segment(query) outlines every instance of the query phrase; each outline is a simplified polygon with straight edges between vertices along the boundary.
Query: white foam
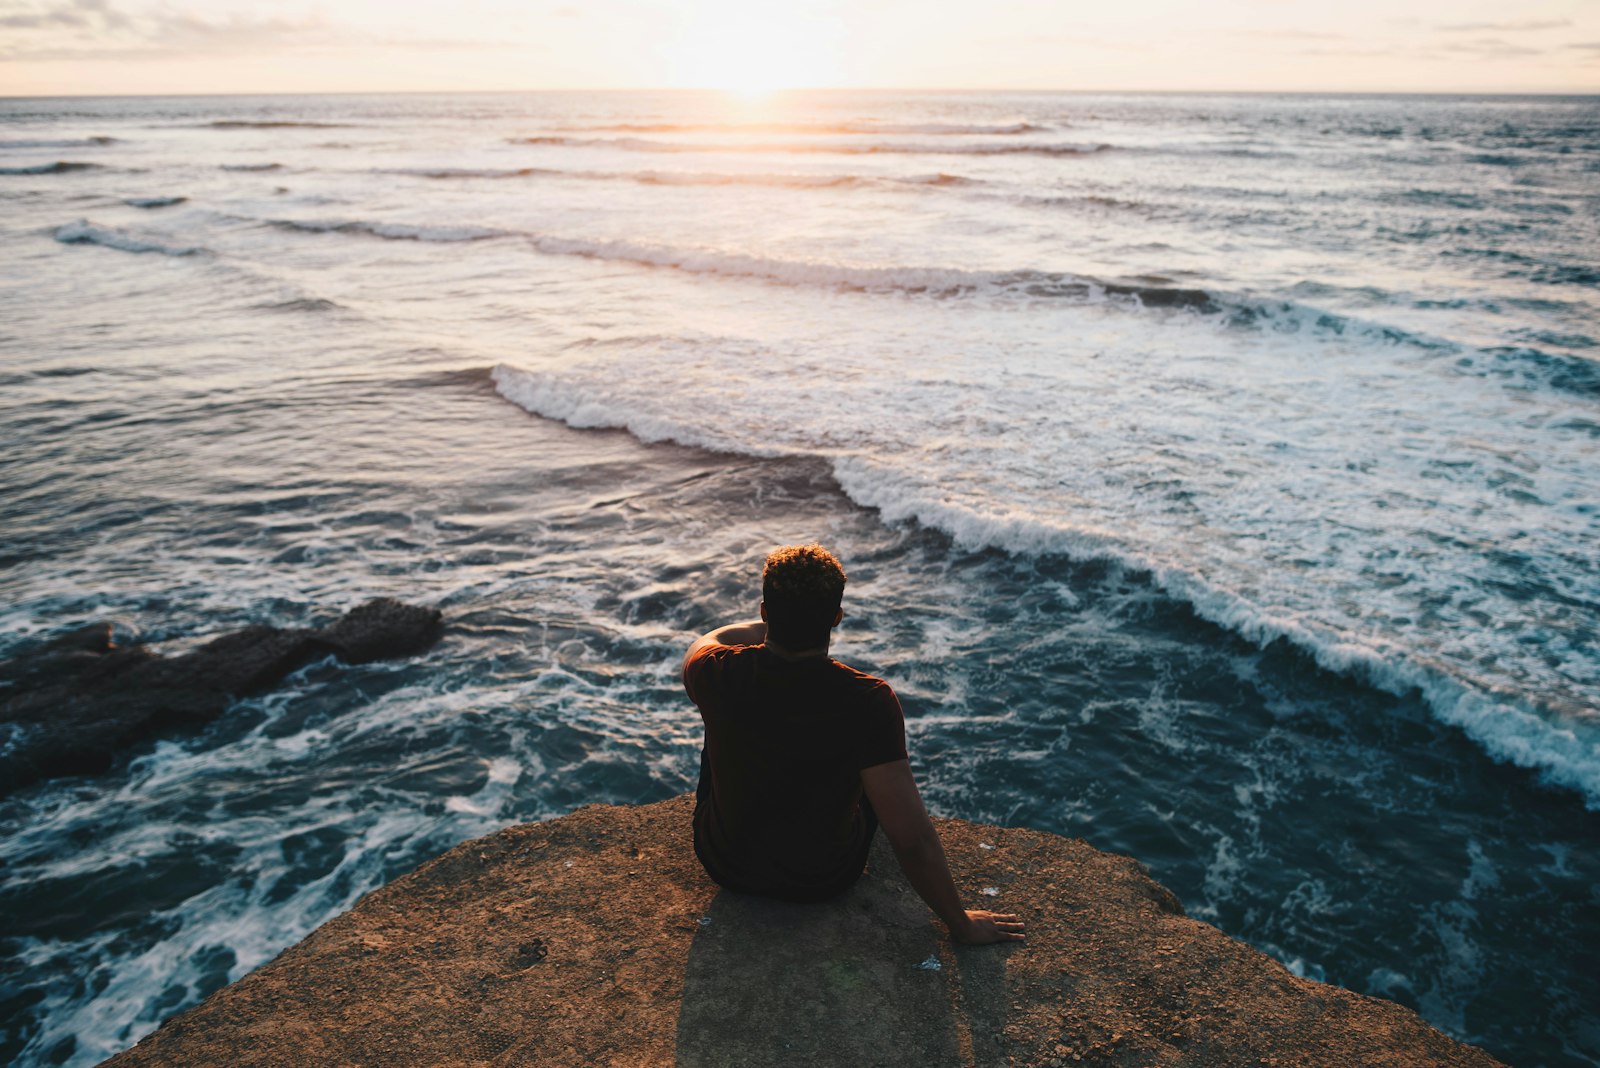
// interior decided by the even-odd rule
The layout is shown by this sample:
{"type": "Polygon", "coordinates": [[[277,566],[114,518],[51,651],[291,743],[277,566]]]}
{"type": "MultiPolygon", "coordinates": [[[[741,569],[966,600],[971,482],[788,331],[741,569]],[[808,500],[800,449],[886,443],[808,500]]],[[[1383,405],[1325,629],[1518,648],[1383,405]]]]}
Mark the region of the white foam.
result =
{"type": "Polygon", "coordinates": [[[58,227],[54,233],[55,240],[68,244],[93,244],[134,253],[157,253],[169,256],[188,256],[206,252],[201,247],[172,245],[150,237],[94,224],[85,219],[58,227]]]}
{"type": "Polygon", "coordinates": [[[1206,868],[1203,885],[1208,901],[1213,904],[1231,899],[1234,895],[1239,879],[1245,872],[1244,864],[1237,851],[1232,837],[1221,833],[1215,842],[1212,857],[1206,868]]]}
{"type": "Polygon", "coordinates": [[[384,882],[395,857],[420,846],[424,855],[504,826],[522,765],[509,755],[487,758],[484,785],[473,794],[450,796],[439,806],[410,793],[396,796],[377,780],[355,795],[346,790],[311,791],[291,809],[223,807],[196,817],[188,805],[211,782],[263,783],[289,782],[315,773],[309,762],[374,735],[376,744],[394,745],[426,718],[445,723],[486,701],[482,691],[438,692],[436,684],[398,688],[323,726],[277,736],[274,725],[305,696],[292,685],[250,702],[265,718],[255,729],[231,744],[201,749],[191,741],[161,741],[131,763],[125,778],[96,784],[95,789],[33,792],[17,801],[35,808],[5,844],[4,862],[24,866],[29,880],[83,879],[122,868],[133,858],[171,857],[178,841],[195,840],[191,853],[222,845],[229,873],[189,898],[150,918],[169,931],[133,951],[119,928],[69,943],[19,938],[18,960],[38,974],[105,972],[110,981],[99,992],[53,990],[41,1032],[29,1043],[30,1056],[71,1035],[78,1044],[72,1063],[94,1064],[126,1048],[156,1027],[174,1007],[153,1008],[154,1000],[170,986],[188,987],[182,1002],[192,1004],[208,950],[234,954],[226,979],[237,979],[265,962],[384,882]],[[274,890],[291,868],[282,843],[289,838],[316,831],[338,839],[338,856],[321,875],[304,881],[285,897],[274,890]],[[57,848],[62,841],[76,841],[85,827],[95,831],[72,849],[57,848]]]}
{"type": "Polygon", "coordinates": [[[1405,974],[1386,967],[1372,969],[1367,978],[1365,988],[1367,993],[1394,999],[1398,990],[1410,993],[1413,989],[1413,981],[1405,974]]]}
{"type": "Polygon", "coordinates": [[[489,780],[492,783],[508,785],[515,784],[522,775],[522,766],[518,761],[509,757],[497,757],[490,761],[488,766],[489,780]]]}
{"type": "MultiPolygon", "coordinates": [[[[1066,271],[1051,271],[1027,266],[1000,270],[980,270],[957,267],[837,262],[833,260],[778,258],[715,248],[568,236],[500,227],[336,218],[332,219],[272,219],[268,224],[288,231],[352,233],[397,240],[452,242],[518,237],[539,253],[671,269],[691,274],[753,280],[788,286],[945,298],[978,295],[996,301],[1052,304],[1107,304],[1213,319],[1218,326],[1248,325],[1280,334],[1325,335],[1384,344],[1405,343],[1445,356],[1471,351],[1446,340],[1289,301],[1268,301],[1240,294],[1156,284],[1115,283],[1066,271]]],[[[938,185],[967,183],[969,179],[940,174],[871,180],[887,184],[938,185]]]]}
{"type": "MultiPolygon", "coordinates": [[[[503,396],[532,412],[579,427],[618,427],[647,442],[668,441],[749,456],[825,456],[845,494],[893,523],[911,521],[946,532],[959,547],[1104,560],[1149,574],[1157,588],[1259,645],[1287,640],[1330,668],[1400,696],[1419,691],[1437,718],[1464,731],[1496,760],[1524,767],[1600,806],[1600,691],[1578,671],[1550,668],[1552,650],[1581,647],[1582,635],[1502,589],[1479,528],[1486,508],[1505,515],[1498,478],[1459,478],[1451,471],[1521,464],[1537,473],[1541,499],[1581,499],[1600,490],[1584,436],[1552,436],[1523,412],[1544,410],[1542,399],[1490,390],[1453,372],[1422,345],[1407,349],[1365,335],[1284,341],[1274,332],[1241,332],[1191,317],[1131,315],[1115,301],[1085,301],[1024,320],[1038,332],[985,336],[982,323],[926,305],[904,351],[894,347],[896,306],[873,303],[875,347],[870,360],[807,340],[788,351],[730,338],[658,338],[571,354],[543,372],[496,366],[492,378],[503,396]],[[1496,617],[1493,629],[1451,619],[1424,626],[1420,601],[1463,604],[1496,617]],[[916,339],[941,328],[952,356],[931,376],[916,339]],[[1113,336],[1116,364],[1083,358],[1113,336]],[[761,366],[760,376],[728,375],[738,366],[761,366]],[[1337,377],[1315,370],[1329,360],[1343,365],[1337,377]]],[[[615,243],[561,244],[552,250],[716,270],[904,285],[911,277],[818,265],[774,265],[728,254],[686,255],[615,243]]],[[[1600,531],[1591,513],[1541,508],[1516,522],[1520,550],[1539,561],[1574,560],[1600,531]]],[[[979,272],[932,273],[920,279],[930,287],[969,284],[979,272]]]]}

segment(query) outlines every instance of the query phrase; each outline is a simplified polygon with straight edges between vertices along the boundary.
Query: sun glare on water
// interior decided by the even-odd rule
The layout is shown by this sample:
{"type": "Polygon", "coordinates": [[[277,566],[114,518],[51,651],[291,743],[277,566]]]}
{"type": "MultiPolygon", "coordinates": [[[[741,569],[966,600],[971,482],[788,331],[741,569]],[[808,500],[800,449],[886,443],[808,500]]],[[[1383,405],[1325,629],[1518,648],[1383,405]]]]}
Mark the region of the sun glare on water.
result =
{"type": "Polygon", "coordinates": [[[840,74],[837,50],[829,21],[790,7],[748,2],[742,3],[710,3],[698,6],[683,27],[673,49],[673,83],[681,87],[718,89],[740,98],[754,100],[784,89],[829,87],[838,84],[840,74]]]}

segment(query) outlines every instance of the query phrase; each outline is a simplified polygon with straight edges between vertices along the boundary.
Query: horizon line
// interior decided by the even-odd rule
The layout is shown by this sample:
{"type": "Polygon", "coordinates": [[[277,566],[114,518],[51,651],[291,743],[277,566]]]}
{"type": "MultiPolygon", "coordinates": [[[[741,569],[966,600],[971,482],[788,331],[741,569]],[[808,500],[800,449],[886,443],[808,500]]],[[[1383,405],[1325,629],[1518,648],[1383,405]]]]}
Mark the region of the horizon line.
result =
{"type": "Polygon", "coordinates": [[[1427,89],[1206,89],[1057,88],[825,86],[781,88],[750,95],[726,88],[677,86],[647,87],[615,87],[407,89],[267,90],[228,90],[212,92],[38,93],[0,93],[0,102],[9,100],[171,98],[435,95],[600,94],[689,94],[768,98],[790,95],[841,93],[902,94],[979,94],[1016,95],[1031,94],[1083,95],[1222,96],[1495,97],[1600,97],[1600,87],[1563,90],[1541,89],[1427,89]]]}

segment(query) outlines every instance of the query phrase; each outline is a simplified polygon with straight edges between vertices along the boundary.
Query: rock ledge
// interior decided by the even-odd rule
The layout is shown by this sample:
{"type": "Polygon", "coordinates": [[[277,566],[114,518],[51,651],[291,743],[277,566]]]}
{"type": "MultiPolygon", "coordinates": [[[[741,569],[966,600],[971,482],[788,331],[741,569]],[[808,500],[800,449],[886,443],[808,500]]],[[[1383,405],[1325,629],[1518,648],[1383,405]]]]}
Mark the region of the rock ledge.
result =
{"type": "Polygon", "coordinates": [[[1183,913],[1175,897],[1132,860],[1044,832],[937,820],[965,896],[1026,917],[1030,941],[1015,947],[954,947],[942,938],[879,835],[868,874],[848,895],[825,905],[786,905],[723,892],[703,875],[690,850],[691,797],[642,806],[589,806],[560,819],[508,829],[461,845],[369,896],[264,967],[175,1018],[107,1065],[589,1066],[606,1065],[1075,1066],[1494,1066],[1490,1055],[1440,1034],[1403,1006],[1296,977],[1275,961],[1183,913]]]}

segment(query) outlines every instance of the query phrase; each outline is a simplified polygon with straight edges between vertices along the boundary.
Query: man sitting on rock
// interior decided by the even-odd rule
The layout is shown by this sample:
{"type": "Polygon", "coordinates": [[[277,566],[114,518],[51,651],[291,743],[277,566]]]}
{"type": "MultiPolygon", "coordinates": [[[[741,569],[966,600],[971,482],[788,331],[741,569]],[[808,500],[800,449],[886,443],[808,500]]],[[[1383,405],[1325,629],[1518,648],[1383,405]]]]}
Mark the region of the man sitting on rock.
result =
{"type": "Polygon", "coordinates": [[[1023,925],[1016,916],[962,908],[937,831],[927,813],[910,770],[901,708],[889,684],[828,657],[831,630],[840,622],[846,575],[838,560],[819,544],[778,548],[765,559],[760,620],[721,626],[693,642],[684,660],[684,688],[700,710],[707,731],[693,823],[695,852],[711,878],[729,890],[799,901],[820,901],[846,891],[862,875],[873,836],[880,822],[909,881],[957,941],[975,944],[1023,940],[1023,925]]]}

